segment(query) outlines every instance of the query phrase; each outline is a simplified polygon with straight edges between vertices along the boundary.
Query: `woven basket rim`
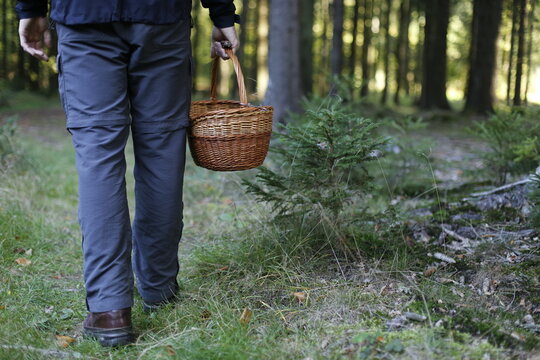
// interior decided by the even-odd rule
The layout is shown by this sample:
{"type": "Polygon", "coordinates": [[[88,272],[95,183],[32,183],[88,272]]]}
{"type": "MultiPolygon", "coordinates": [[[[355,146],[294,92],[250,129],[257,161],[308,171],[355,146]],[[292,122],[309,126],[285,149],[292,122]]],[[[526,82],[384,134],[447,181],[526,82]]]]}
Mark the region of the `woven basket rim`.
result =
{"type": "Polygon", "coordinates": [[[201,118],[209,117],[213,117],[221,115],[247,114],[252,113],[262,113],[273,112],[273,106],[262,106],[247,104],[241,104],[238,102],[232,101],[242,106],[237,108],[227,109],[221,109],[206,111],[200,114],[191,117],[192,122],[196,122],[198,120],[202,120],[201,118]]]}

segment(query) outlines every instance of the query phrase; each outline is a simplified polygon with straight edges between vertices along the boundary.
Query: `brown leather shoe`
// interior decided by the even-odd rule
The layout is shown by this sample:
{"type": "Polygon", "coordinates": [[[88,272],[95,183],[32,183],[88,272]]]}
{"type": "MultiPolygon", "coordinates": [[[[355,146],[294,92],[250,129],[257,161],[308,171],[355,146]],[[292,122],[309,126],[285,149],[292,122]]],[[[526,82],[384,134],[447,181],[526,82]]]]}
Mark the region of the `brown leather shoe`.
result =
{"type": "Polygon", "coordinates": [[[131,322],[131,308],[124,308],[126,309],[115,310],[104,312],[90,312],[83,323],[84,335],[98,340],[102,346],[116,346],[125,345],[134,342],[134,335],[131,322]]]}

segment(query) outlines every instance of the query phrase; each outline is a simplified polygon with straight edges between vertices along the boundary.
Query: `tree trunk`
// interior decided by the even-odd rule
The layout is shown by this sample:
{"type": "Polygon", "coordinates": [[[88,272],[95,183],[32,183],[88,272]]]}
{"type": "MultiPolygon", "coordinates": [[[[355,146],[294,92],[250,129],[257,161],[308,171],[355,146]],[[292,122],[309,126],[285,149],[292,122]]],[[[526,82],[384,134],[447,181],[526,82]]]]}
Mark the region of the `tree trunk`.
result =
{"type": "Polygon", "coordinates": [[[474,0],[472,26],[471,44],[469,56],[469,69],[465,110],[469,112],[483,114],[493,112],[493,80],[496,64],[497,42],[501,20],[503,0],[474,0]]]}
{"type": "Polygon", "coordinates": [[[363,41],[361,58],[362,78],[361,90],[360,93],[361,97],[366,97],[369,92],[370,69],[369,64],[369,51],[371,43],[371,39],[372,33],[371,29],[372,17],[372,11],[373,7],[372,0],[364,0],[363,28],[363,41]]]}
{"type": "Polygon", "coordinates": [[[355,0],[353,12],[353,26],[351,31],[352,39],[350,49],[350,53],[348,66],[349,70],[349,75],[352,81],[354,81],[356,66],[357,47],[358,31],[359,13],[360,5],[360,0],[355,0]]]}
{"type": "Polygon", "coordinates": [[[384,82],[384,86],[381,99],[381,103],[384,105],[387,101],[389,89],[389,70],[390,48],[391,39],[390,30],[390,15],[392,7],[392,0],[385,0],[386,6],[384,11],[383,22],[383,27],[385,35],[385,40],[383,52],[384,82]]]}
{"type": "Polygon", "coordinates": [[[266,104],[274,106],[274,117],[275,123],[280,122],[284,124],[287,112],[294,112],[299,110],[299,101],[301,97],[300,76],[300,56],[299,51],[300,47],[299,24],[299,3],[286,0],[272,0],[270,4],[269,27],[269,44],[268,61],[269,79],[265,102],[266,104]]]}
{"type": "Polygon", "coordinates": [[[396,74],[396,91],[394,97],[394,102],[399,105],[400,102],[400,95],[401,89],[404,89],[406,93],[408,93],[407,76],[409,64],[409,26],[411,18],[411,9],[410,0],[402,0],[400,8],[399,26],[399,30],[397,42],[396,54],[397,64],[398,64],[396,74]]]}
{"type": "Polygon", "coordinates": [[[332,47],[331,56],[331,74],[334,76],[339,76],[341,73],[343,62],[343,31],[344,11],[344,7],[343,0],[333,0],[332,11],[333,9],[333,15],[332,13],[333,21],[332,47]]]}
{"type": "Polygon", "coordinates": [[[414,92],[414,96],[418,97],[417,104],[419,104],[420,97],[418,95],[419,91],[421,94],[422,82],[423,62],[424,34],[424,25],[420,18],[423,12],[422,2],[418,0],[414,1],[416,21],[418,28],[417,27],[418,40],[414,48],[414,59],[415,65],[412,72],[413,76],[414,92]]]}
{"type": "Polygon", "coordinates": [[[520,0],[519,11],[519,21],[518,40],[518,44],[516,66],[516,80],[515,85],[513,102],[513,106],[522,106],[521,90],[521,86],[522,80],[523,70],[525,39],[525,26],[527,0],[520,0]]]}
{"type": "Polygon", "coordinates": [[[314,40],[313,35],[314,13],[314,0],[301,0],[300,3],[301,9],[300,14],[301,28],[300,32],[301,42],[300,40],[301,48],[300,54],[301,60],[301,83],[302,93],[306,95],[311,94],[313,90],[313,46],[314,40]]]}
{"type": "Polygon", "coordinates": [[[2,0],[2,38],[2,65],[1,63],[2,68],[1,75],[2,73],[2,78],[7,79],[8,73],[8,50],[7,45],[8,47],[7,35],[8,31],[7,20],[7,0],[2,0]]]}
{"type": "Polygon", "coordinates": [[[507,78],[507,90],[506,97],[507,105],[510,105],[511,95],[512,82],[513,64],[514,54],[515,50],[516,26],[518,20],[517,15],[518,17],[518,4],[520,0],[512,0],[512,18],[511,35],[509,55],[508,69],[507,78]]]}
{"type": "Polygon", "coordinates": [[[528,105],[528,94],[530,81],[532,60],[532,47],[533,41],[534,23],[535,17],[534,15],[536,7],[536,0],[531,0],[531,8],[528,19],[528,30],[529,28],[528,34],[529,40],[528,38],[527,53],[527,67],[526,80],[524,96],[524,101],[525,105],[528,105]]]}
{"type": "Polygon", "coordinates": [[[422,91],[420,101],[420,107],[424,109],[438,108],[441,109],[451,109],[446,96],[447,62],[446,54],[447,44],[447,34],[450,12],[450,0],[425,0],[425,15],[426,21],[424,31],[424,45],[423,64],[422,91]]]}
{"type": "Polygon", "coordinates": [[[255,1],[256,6],[254,12],[253,25],[250,32],[250,39],[249,41],[253,49],[253,53],[250,60],[248,67],[251,81],[248,82],[249,86],[247,86],[248,91],[253,92],[257,92],[258,74],[258,59],[259,55],[258,50],[258,45],[259,41],[257,27],[259,26],[260,12],[261,14],[260,7],[260,0],[255,1]]]}

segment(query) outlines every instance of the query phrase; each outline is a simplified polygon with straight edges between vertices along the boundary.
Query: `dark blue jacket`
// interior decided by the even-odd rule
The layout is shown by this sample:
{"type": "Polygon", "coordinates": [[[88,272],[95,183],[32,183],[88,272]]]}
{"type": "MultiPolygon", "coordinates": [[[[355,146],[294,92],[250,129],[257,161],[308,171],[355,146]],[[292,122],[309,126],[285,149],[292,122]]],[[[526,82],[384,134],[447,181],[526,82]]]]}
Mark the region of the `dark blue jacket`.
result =
{"type": "MultiPolygon", "coordinates": [[[[51,0],[51,19],[61,24],[72,25],[94,23],[121,22],[131,22],[155,24],[166,24],[173,23],[190,16],[191,6],[191,0],[51,0]]],[[[232,0],[201,0],[203,6],[210,9],[210,16],[215,25],[220,28],[232,26],[235,21],[235,7],[232,0]]],[[[48,0],[17,0],[16,11],[20,19],[35,17],[46,17],[48,8],[48,0]]]]}

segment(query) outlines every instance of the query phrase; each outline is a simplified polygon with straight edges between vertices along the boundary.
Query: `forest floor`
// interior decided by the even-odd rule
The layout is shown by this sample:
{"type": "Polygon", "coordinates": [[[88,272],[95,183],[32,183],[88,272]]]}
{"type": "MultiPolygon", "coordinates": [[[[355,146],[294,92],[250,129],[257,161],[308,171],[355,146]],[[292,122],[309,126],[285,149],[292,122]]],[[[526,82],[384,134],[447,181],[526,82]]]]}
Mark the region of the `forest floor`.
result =
{"type": "MultiPolygon", "coordinates": [[[[362,249],[363,258],[349,262],[329,256],[301,260],[268,248],[279,246],[265,207],[246,194],[241,184],[242,177],[253,177],[254,171],[239,173],[215,173],[196,167],[190,159],[185,172],[185,228],[180,250],[181,264],[179,279],[182,288],[180,301],[150,315],[144,314],[137,295],[133,319],[139,335],[135,344],[117,349],[105,349],[81,336],[81,323],[86,314],[81,266],[80,236],[77,221],[77,181],[69,134],[64,129],[64,116],[59,108],[11,112],[0,111],[1,120],[17,115],[17,134],[10,137],[16,150],[4,163],[9,165],[0,174],[0,359],[78,358],[83,359],[529,359],[540,359],[540,244],[537,233],[526,225],[526,203],[519,200],[523,187],[516,186],[496,199],[470,195],[490,187],[473,179],[481,164],[474,152],[482,147],[458,125],[444,124],[415,135],[429,134],[434,145],[431,171],[425,179],[434,183],[430,192],[412,196],[397,195],[392,202],[405,204],[401,217],[408,230],[398,239],[377,239],[362,249]]],[[[132,149],[128,148],[128,166],[133,166],[132,149]]],[[[128,187],[132,188],[134,178],[127,172],[128,187]]],[[[131,206],[134,194],[129,192],[131,206]]]]}

